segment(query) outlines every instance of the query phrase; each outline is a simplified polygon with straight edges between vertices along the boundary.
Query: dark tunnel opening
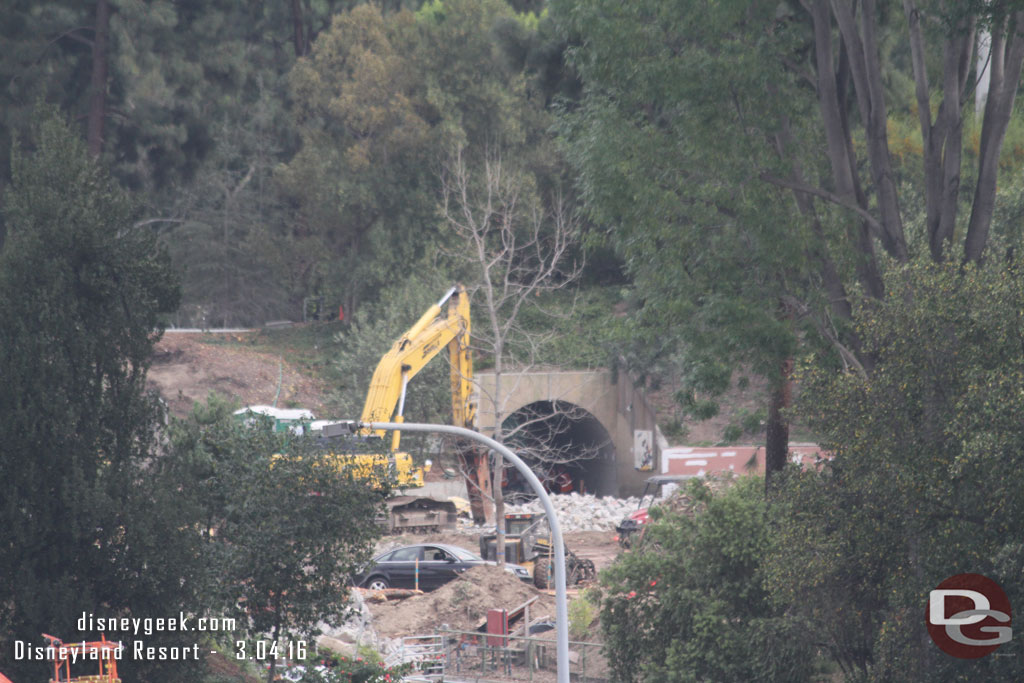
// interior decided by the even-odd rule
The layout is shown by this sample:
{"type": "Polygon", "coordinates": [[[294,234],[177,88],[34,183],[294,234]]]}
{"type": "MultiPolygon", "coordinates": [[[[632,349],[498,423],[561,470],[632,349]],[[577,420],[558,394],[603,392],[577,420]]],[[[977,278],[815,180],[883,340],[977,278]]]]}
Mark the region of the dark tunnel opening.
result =
{"type": "MultiPolygon", "coordinates": [[[[615,494],[617,487],[615,468],[615,449],[609,433],[595,416],[577,405],[563,401],[538,401],[519,408],[503,421],[502,425],[506,444],[523,458],[549,491],[556,493],[580,492],[602,496],[615,494]]],[[[535,497],[530,488],[514,469],[506,470],[505,498],[512,500],[523,500],[535,497]]]]}

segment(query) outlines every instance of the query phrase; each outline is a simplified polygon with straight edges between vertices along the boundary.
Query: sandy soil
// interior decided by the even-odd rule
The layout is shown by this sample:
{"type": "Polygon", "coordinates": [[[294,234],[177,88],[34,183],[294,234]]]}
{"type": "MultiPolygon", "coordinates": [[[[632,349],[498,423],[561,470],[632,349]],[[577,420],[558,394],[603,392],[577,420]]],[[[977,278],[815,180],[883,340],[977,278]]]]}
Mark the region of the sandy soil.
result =
{"type": "Polygon", "coordinates": [[[188,414],[195,402],[203,402],[212,391],[236,400],[242,405],[272,404],[277,397],[277,406],[282,408],[299,407],[311,410],[319,417],[326,417],[323,404],[325,389],[320,382],[301,373],[279,356],[227,345],[226,341],[244,341],[247,334],[166,333],[157,344],[148,376],[150,385],[166,400],[173,415],[180,417],[188,414]]]}
{"type": "Polygon", "coordinates": [[[594,562],[596,570],[600,571],[610,565],[618,555],[620,551],[618,543],[615,539],[616,534],[612,531],[583,531],[565,533],[565,542],[567,547],[582,559],[589,559],[594,562]]]}
{"type": "Polygon", "coordinates": [[[546,614],[554,615],[554,601],[553,597],[516,578],[505,570],[490,566],[475,567],[435,591],[394,602],[374,604],[369,603],[373,618],[373,625],[379,635],[393,637],[427,633],[444,624],[455,630],[474,631],[485,621],[487,609],[514,609],[533,597],[539,598],[531,607],[531,619],[546,614]]]}

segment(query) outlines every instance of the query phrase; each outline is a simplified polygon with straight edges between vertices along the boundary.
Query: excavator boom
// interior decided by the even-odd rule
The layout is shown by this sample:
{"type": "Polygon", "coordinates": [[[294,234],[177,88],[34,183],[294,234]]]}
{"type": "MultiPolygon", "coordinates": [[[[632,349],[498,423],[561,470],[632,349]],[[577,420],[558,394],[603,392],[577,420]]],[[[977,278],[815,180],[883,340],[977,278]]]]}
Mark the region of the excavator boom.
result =
{"type": "MultiPolygon", "coordinates": [[[[473,373],[471,352],[469,346],[471,326],[469,296],[462,285],[454,286],[416,322],[392,347],[382,358],[374,372],[361,418],[362,422],[402,422],[407,383],[447,346],[449,355],[453,425],[472,428],[476,411],[472,388],[473,373]]],[[[485,514],[480,495],[490,495],[490,478],[486,455],[476,456],[467,451],[460,456],[464,467],[470,474],[470,495],[474,516],[481,519],[485,514]]],[[[391,451],[397,453],[401,434],[396,430],[392,435],[391,451]]],[[[363,433],[384,437],[384,430],[368,431],[363,433]]]]}
{"type": "MultiPolygon", "coordinates": [[[[407,383],[447,345],[452,357],[453,409],[456,405],[463,418],[457,425],[464,426],[473,419],[473,409],[469,407],[472,373],[469,351],[470,319],[468,296],[461,285],[450,289],[440,301],[429,308],[421,317],[392,347],[382,358],[373,375],[361,418],[363,422],[399,421],[404,411],[404,399],[407,383]],[[442,316],[442,305],[449,303],[447,315],[442,316]],[[459,390],[455,392],[457,377],[459,390]]],[[[377,436],[383,436],[383,431],[377,431],[377,436]]]]}

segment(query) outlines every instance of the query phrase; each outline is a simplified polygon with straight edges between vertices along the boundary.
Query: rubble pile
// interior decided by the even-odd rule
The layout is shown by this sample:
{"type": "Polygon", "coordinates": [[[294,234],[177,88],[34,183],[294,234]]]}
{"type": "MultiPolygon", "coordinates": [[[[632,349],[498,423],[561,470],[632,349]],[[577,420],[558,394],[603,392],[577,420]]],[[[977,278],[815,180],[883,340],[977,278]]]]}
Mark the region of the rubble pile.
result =
{"type": "Polygon", "coordinates": [[[485,565],[471,568],[456,579],[431,592],[399,601],[371,604],[373,626],[377,635],[384,639],[433,633],[443,625],[456,630],[472,631],[486,621],[488,610],[494,608],[513,609],[534,597],[541,596],[534,604],[533,615],[554,614],[554,601],[552,597],[542,594],[529,583],[522,581],[503,569],[485,565]]]}
{"type": "MultiPolygon", "coordinates": [[[[622,499],[609,496],[599,497],[589,494],[573,493],[550,496],[560,522],[563,532],[592,531],[612,531],[628,515],[637,510],[640,504],[640,499],[636,497],[622,499]]],[[[523,505],[506,505],[506,513],[528,512],[541,513],[543,509],[539,501],[535,500],[523,505]]]]}
{"type": "MultiPolygon", "coordinates": [[[[589,494],[579,494],[574,492],[569,494],[555,494],[550,496],[564,533],[595,531],[613,531],[623,519],[641,507],[640,497],[618,498],[610,496],[600,497],[589,494]]],[[[643,501],[644,508],[651,505],[667,505],[670,510],[692,514],[693,502],[684,490],[678,489],[669,493],[669,497],[652,500],[648,495],[643,501]]],[[[730,472],[707,475],[701,481],[715,495],[736,481],[736,477],[730,472]]],[[[506,504],[505,513],[544,513],[539,500],[533,500],[524,504],[506,504]]],[[[480,534],[483,530],[466,520],[461,520],[459,531],[466,534],[480,534]]]]}
{"type": "Polygon", "coordinates": [[[356,656],[359,645],[368,645],[379,650],[386,644],[378,635],[373,626],[373,616],[361,590],[354,588],[350,592],[351,603],[346,622],[339,625],[333,626],[323,622],[317,625],[322,634],[317,638],[317,646],[348,656],[356,656]]]}
{"type": "MultiPolygon", "coordinates": [[[[552,501],[564,533],[587,531],[613,531],[623,518],[637,509],[641,501],[637,496],[623,499],[608,496],[602,497],[586,494],[571,493],[552,495],[552,501]]],[[[521,505],[506,504],[505,509],[506,513],[543,513],[543,508],[537,499],[521,505]]],[[[480,534],[482,529],[467,522],[459,528],[463,533],[480,534]]]]}

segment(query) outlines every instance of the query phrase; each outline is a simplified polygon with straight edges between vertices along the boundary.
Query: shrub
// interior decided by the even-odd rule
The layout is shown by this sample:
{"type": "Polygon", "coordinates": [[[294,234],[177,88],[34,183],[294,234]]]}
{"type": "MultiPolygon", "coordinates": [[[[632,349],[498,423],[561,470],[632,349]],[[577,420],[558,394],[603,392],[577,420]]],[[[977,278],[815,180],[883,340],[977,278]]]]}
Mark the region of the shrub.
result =
{"type": "Polygon", "coordinates": [[[699,502],[694,517],[670,513],[649,527],[642,548],[625,554],[601,577],[606,594],[601,614],[606,653],[617,682],[652,682],[768,680],[789,681],[807,680],[812,674],[814,653],[804,638],[795,636],[796,627],[770,599],[761,577],[761,562],[769,547],[762,478],[742,477],[736,485],[715,496],[699,479],[690,484],[687,494],[699,502]]]}

